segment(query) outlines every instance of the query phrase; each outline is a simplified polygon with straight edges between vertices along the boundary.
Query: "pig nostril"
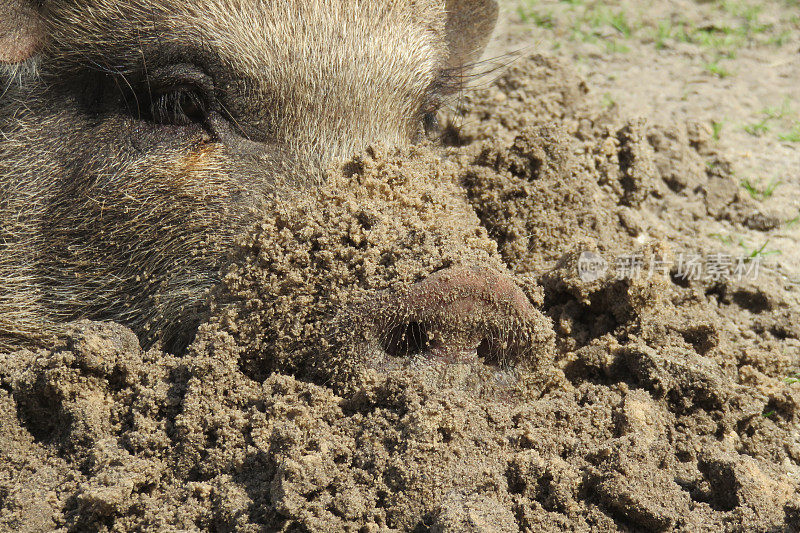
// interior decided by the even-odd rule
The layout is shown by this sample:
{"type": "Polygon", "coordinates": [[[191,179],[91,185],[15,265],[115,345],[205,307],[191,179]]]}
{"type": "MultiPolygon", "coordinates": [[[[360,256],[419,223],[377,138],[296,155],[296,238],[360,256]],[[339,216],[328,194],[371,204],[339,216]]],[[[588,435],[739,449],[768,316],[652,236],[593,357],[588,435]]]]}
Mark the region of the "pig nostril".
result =
{"type": "Polygon", "coordinates": [[[479,359],[484,361],[487,364],[493,366],[499,366],[502,360],[502,356],[495,347],[490,337],[486,337],[477,348],[477,355],[479,359]]]}
{"type": "Polygon", "coordinates": [[[524,355],[521,351],[519,346],[514,343],[508,338],[503,339],[500,335],[494,334],[484,338],[477,348],[476,352],[478,359],[488,365],[500,368],[504,368],[509,366],[522,359],[524,355]]]}
{"type": "Polygon", "coordinates": [[[415,321],[403,323],[392,329],[385,339],[383,348],[387,354],[393,357],[404,357],[422,354],[430,348],[430,339],[428,334],[424,325],[415,321]]]}

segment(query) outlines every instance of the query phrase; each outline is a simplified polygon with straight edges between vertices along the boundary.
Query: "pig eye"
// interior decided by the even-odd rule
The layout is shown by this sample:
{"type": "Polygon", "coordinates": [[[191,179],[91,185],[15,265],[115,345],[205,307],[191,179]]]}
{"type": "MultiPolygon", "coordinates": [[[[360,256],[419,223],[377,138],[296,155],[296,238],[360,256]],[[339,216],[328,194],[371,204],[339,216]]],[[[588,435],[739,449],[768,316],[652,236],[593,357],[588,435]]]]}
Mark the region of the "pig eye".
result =
{"type": "Polygon", "coordinates": [[[190,87],[179,87],[154,95],[151,101],[150,109],[152,118],[155,122],[162,124],[184,126],[194,124],[201,124],[206,121],[208,113],[208,106],[202,93],[197,89],[190,87]]]}

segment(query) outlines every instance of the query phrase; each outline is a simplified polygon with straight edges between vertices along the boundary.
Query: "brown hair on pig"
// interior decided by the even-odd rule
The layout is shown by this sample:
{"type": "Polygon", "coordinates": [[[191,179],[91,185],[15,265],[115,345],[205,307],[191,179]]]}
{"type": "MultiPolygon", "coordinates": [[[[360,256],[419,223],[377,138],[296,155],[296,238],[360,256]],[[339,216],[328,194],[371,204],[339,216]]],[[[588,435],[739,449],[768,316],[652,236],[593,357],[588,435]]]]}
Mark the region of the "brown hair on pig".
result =
{"type": "Polygon", "coordinates": [[[391,144],[414,142],[444,97],[460,89],[461,74],[483,51],[498,14],[493,0],[0,0],[0,191],[0,350],[48,339],[61,323],[80,318],[118,321],[133,328],[146,346],[159,341],[173,351],[186,345],[207,309],[206,294],[216,285],[236,236],[241,234],[273,196],[314,184],[324,166],[375,141],[391,144]]]}

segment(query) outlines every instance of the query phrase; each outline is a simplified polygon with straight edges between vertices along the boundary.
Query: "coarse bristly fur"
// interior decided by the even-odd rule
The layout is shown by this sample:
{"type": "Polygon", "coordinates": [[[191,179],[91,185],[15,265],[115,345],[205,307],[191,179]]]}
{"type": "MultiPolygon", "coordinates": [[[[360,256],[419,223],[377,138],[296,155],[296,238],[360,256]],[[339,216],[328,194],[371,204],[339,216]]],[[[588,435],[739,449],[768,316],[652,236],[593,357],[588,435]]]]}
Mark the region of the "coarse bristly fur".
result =
{"type": "Polygon", "coordinates": [[[0,350],[46,340],[63,322],[81,318],[118,321],[133,328],[146,346],[158,342],[175,351],[186,345],[206,309],[205,296],[215,284],[233,242],[271,195],[313,185],[321,168],[376,141],[398,145],[414,141],[423,119],[455,85],[458,74],[481,54],[497,16],[497,5],[485,0],[0,0],[0,18],[14,16],[16,27],[0,26],[0,42],[8,44],[0,54],[0,350]]]}

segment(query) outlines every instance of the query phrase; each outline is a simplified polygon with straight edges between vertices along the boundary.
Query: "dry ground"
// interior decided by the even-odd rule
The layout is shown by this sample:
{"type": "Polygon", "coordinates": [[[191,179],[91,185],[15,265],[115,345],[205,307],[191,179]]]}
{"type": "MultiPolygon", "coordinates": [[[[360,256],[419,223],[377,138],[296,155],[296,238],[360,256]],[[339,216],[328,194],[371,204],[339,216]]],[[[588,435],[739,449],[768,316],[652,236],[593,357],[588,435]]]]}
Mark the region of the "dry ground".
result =
{"type": "Polygon", "coordinates": [[[328,183],[270,207],[253,233],[245,236],[209,319],[186,355],[178,357],[155,348],[144,353],[132,332],[118,325],[82,322],[46,349],[0,354],[0,531],[511,531],[670,531],[797,532],[800,521],[800,341],[798,119],[798,2],[682,2],[594,3],[574,1],[508,3],[494,53],[526,47],[525,53],[454,107],[444,145],[396,151],[375,146],[330,175],[328,183]],[[400,310],[390,313],[373,305],[378,292],[397,291],[459,262],[507,269],[537,309],[518,331],[488,333],[491,348],[527,339],[527,349],[504,350],[512,360],[484,359],[477,350],[456,361],[439,360],[409,333],[425,329],[400,310]],[[721,252],[749,267],[761,259],[772,264],[755,279],[724,275],[686,278],[669,262],[683,253],[721,252]],[[646,270],[630,276],[586,268],[584,251],[611,258],[639,256],[646,270]],[[646,269],[666,261],[668,269],[646,269]]]}
{"type": "Polygon", "coordinates": [[[738,1],[653,0],[600,2],[589,0],[504,0],[501,26],[492,52],[497,55],[516,50],[547,51],[570,62],[584,75],[598,98],[610,106],[618,106],[623,116],[643,117],[652,123],[699,121],[712,128],[718,149],[730,159],[735,175],[747,193],[758,199],[764,214],[775,220],[767,231],[710,221],[703,231],[719,240],[719,250],[733,254],[761,250],[791,273],[793,281],[800,279],[800,76],[800,3],[796,0],[738,1]]]}

